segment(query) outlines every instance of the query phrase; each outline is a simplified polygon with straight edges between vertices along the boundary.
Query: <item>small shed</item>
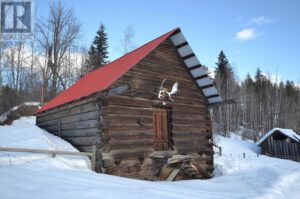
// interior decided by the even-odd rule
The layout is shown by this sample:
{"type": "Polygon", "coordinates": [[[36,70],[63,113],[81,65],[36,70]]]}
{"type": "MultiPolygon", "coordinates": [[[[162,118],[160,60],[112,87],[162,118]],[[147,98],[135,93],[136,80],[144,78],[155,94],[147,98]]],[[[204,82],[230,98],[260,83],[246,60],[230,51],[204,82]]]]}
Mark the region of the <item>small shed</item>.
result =
{"type": "Polygon", "coordinates": [[[260,139],[257,143],[261,148],[263,154],[275,157],[289,159],[300,161],[300,135],[296,132],[294,130],[288,129],[278,128],[274,128],[271,130],[260,139]]]}
{"type": "Polygon", "coordinates": [[[168,165],[173,165],[173,176],[185,173],[194,178],[208,178],[212,176],[213,166],[212,125],[208,107],[223,102],[214,85],[213,80],[208,76],[206,68],[202,66],[179,28],[176,28],[112,62],[88,74],[50,101],[36,112],[38,126],[70,142],[81,151],[90,151],[94,145],[97,149],[97,159],[96,166],[99,172],[123,176],[153,180],[162,179],[162,170],[168,165]]]}

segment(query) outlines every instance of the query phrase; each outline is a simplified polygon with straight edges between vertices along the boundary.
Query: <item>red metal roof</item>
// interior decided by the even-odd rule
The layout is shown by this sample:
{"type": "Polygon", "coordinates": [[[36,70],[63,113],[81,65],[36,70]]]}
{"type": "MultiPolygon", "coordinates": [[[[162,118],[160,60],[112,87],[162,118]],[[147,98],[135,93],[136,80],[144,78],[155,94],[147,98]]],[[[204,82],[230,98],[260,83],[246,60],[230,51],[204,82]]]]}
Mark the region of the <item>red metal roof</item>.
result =
{"type": "Polygon", "coordinates": [[[46,104],[39,109],[36,113],[51,109],[64,104],[90,95],[94,93],[102,91],[106,89],[129,70],[145,57],[152,51],[160,44],[180,28],[177,28],[157,38],[133,51],[127,54],[104,66],[93,71],[86,75],[71,86],[67,89],[51,100],[46,104]]]}

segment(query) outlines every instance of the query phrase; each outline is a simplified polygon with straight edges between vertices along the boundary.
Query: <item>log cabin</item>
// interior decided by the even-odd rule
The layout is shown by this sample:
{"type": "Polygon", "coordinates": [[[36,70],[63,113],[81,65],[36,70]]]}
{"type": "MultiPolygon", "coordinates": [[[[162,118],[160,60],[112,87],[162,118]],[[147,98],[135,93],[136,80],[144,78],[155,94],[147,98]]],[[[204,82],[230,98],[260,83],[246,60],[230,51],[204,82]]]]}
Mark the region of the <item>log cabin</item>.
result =
{"type": "Polygon", "coordinates": [[[81,151],[87,152],[91,150],[92,146],[96,146],[96,167],[99,172],[140,179],[157,180],[164,180],[172,174],[174,180],[193,178],[212,178],[213,165],[212,126],[209,107],[222,101],[215,87],[212,79],[208,76],[206,68],[201,65],[189,44],[180,29],[176,28],[108,64],[89,73],[75,83],[39,109],[36,113],[38,126],[68,141],[81,151]],[[193,166],[192,162],[199,162],[193,166]]]}

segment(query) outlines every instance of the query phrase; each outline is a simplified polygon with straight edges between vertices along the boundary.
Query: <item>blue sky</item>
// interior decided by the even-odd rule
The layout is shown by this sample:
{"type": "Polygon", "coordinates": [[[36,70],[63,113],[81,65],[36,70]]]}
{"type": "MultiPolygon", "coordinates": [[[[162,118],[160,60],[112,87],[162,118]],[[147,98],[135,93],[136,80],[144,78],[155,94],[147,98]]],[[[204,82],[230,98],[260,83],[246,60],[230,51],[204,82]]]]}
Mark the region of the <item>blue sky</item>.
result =
{"type": "MultiPolygon", "coordinates": [[[[253,76],[258,66],[264,72],[281,76],[285,80],[290,79],[300,84],[300,63],[297,59],[300,55],[300,11],[300,1],[294,0],[287,1],[279,0],[229,0],[225,1],[211,0],[129,0],[83,1],[61,0],[66,7],[73,7],[75,13],[82,24],[82,37],[79,42],[83,45],[90,46],[101,21],[105,24],[109,38],[110,54],[110,61],[122,55],[119,49],[126,27],[133,26],[135,32],[134,45],[139,46],[176,27],[180,27],[195,52],[201,63],[211,68],[215,67],[215,63],[219,52],[223,50],[239,78],[243,79],[248,72],[253,76]]],[[[47,16],[47,8],[51,1],[35,0],[37,16],[47,16]]]]}

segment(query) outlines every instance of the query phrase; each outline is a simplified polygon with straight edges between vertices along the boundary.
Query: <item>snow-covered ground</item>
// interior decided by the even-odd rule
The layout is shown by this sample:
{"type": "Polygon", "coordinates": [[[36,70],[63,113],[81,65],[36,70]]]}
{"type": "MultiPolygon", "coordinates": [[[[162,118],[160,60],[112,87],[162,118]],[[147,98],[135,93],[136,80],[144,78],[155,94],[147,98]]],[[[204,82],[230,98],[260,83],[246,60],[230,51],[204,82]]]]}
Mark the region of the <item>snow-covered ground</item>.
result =
{"type": "MultiPolygon", "coordinates": [[[[68,199],[87,199],[144,198],[170,198],[174,199],[181,198],[218,198],[222,199],[233,198],[267,198],[271,199],[282,198],[296,199],[300,198],[300,164],[292,161],[277,159],[264,156],[257,157],[256,153],[260,151],[255,144],[248,141],[242,141],[237,135],[231,139],[222,137],[216,137],[217,144],[222,146],[223,157],[215,156],[216,173],[216,177],[209,180],[192,180],[172,182],[151,182],[124,178],[102,174],[98,174],[89,170],[89,164],[86,158],[66,157],[60,157],[54,158],[44,155],[20,154],[14,153],[0,152],[0,198],[7,199],[42,199],[40,198],[55,199],[59,198],[68,199]],[[242,153],[246,153],[246,158],[243,158],[242,153]]],[[[4,126],[0,127],[0,147],[19,147],[52,149],[76,151],[72,146],[57,137],[51,135],[35,126],[33,122],[35,118],[22,118],[10,126],[4,126]]]]}

